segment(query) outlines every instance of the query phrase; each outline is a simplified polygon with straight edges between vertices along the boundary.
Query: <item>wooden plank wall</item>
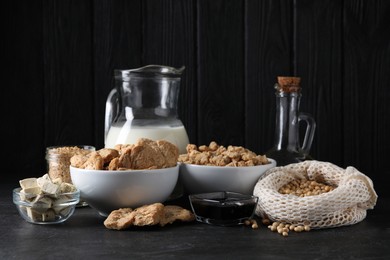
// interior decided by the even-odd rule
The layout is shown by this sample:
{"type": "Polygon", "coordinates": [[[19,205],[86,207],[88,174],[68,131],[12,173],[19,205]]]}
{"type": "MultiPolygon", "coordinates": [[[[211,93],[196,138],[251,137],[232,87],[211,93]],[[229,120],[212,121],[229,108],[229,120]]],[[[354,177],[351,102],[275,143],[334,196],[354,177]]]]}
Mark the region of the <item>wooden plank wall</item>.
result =
{"type": "Polygon", "coordinates": [[[384,190],[390,171],[387,159],[390,142],[390,107],[387,103],[390,99],[390,2],[385,0],[324,0],[320,1],[302,0],[167,0],[67,1],[51,0],[29,1],[7,1],[3,11],[5,19],[5,42],[3,46],[6,84],[2,86],[5,138],[5,166],[1,177],[7,181],[15,181],[21,178],[42,175],[45,170],[45,147],[55,145],[88,144],[103,147],[104,103],[112,85],[113,69],[135,68],[148,64],[162,64],[179,67],[186,66],[181,88],[179,106],[180,117],[185,125],[192,143],[205,144],[213,140],[225,145],[231,144],[245,146],[259,153],[264,153],[271,147],[274,139],[275,101],[273,86],[278,75],[296,75],[302,77],[303,96],[300,110],[313,114],[318,124],[311,155],[318,160],[329,161],[343,167],[352,165],[371,177],[380,189],[384,190]]]}

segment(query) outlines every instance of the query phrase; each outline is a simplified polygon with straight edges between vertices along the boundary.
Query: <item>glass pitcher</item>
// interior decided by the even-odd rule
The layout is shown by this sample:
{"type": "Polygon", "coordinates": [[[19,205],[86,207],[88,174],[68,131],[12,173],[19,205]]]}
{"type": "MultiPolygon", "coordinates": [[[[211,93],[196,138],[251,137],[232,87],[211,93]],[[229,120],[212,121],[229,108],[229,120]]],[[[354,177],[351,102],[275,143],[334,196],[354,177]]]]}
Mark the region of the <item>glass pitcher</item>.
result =
{"type": "Polygon", "coordinates": [[[138,138],[148,138],[154,140],[164,139],[178,146],[180,154],[186,153],[186,147],[189,142],[188,136],[184,126],[178,117],[177,104],[180,85],[181,75],[186,67],[176,68],[158,65],[150,65],[139,68],[126,70],[114,70],[115,87],[110,93],[107,99],[106,105],[105,124],[105,148],[112,148],[117,144],[128,144],[135,143],[138,138]]]}
{"type": "Polygon", "coordinates": [[[278,82],[275,86],[276,92],[276,114],[275,137],[274,146],[266,154],[266,156],[276,160],[278,166],[283,166],[291,163],[295,163],[312,159],[309,154],[314,136],[316,124],[312,116],[306,113],[299,112],[299,108],[301,95],[300,78],[298,77],[278,77],[278,82]],[[299,122],[306,122],[306,130],[302,145],[300,145],[299,132],[299,122]]]}

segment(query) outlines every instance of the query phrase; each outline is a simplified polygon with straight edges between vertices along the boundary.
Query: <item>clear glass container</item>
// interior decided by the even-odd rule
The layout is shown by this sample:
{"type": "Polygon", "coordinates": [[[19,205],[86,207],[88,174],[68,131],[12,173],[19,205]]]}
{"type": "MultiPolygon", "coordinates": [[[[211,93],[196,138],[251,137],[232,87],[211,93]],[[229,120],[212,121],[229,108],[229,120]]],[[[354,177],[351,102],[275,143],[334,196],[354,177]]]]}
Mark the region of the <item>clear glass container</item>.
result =
{"type": "Polygon", "coordinates": [[[251,195],[225,191],[224,191],[222,192],[217,192],[197,194],[189,195],[189,200],[197,221],[209,224],[224,226],[230,226],[244,224],[245,222],[253,217],[258,200],[258,197],[251,195]]]}
{"type": "Polygon", "coordinates": [[[316,124],[312,116],[306,113],[299,112],[299,109],[301,96],[300,77],[278,77],[278,82],[275,86],[276,92],[276,113],[274,146],[266,153],[266,156],[277,161],[277,166],[280,166],[312,159],[312,158],[309,154],[314,136],[316,124]],[[302,145],[300,145],[299,130],[299,126],[300,122],[306,122],[306,130],[302,145]]]}
{"type": "MultiPolygon", "coordinates": [[[[46,150],[47,171],[51,179],[54,180],[59,178],[63,182],[72,183],[70,172],[70,167],[71,163],[70,160],[72,156],[79,154],[87,154],[95,150],[95,146],[85,145],[77,145],[73,146],[55,146],[47,147],[46,150]]],[[[87,203],[81,199],[77,206],[81,207],[83,206],[87,206],[87,203]]]]}
{"type": "Polygon", "coordinates": [[[140,138],[148,138],[154,140],[158,140],[163,139],[176,145],[179,149],[179,153],[186,153],[186,147],[189,142],[186,130],[178,116],[177,108],[181,77],[184,67],[179,68],[157,65],[149,65],[141,68],[126,70],[114,70],[115,83],[115,87],[110,93],[107,99],[106,105],[105,126],[105,148],[112,148],[117,144],[133,144],[140,138]]]}
{"type": "Polygon", "coordinates": [[[95,150],[95,146],[85,145],[78,145],[74,146],[52,146],[46,148],[46,152],[47,170],[50,177],[53,180],[60,178],[62,182],[72,183],[70,172],[69,168],[71,163],[70,162],[71,157],[77,154],[87,154],[95,150]]]}
{"type": "Polygon", "coordinates": [[[48,194],[39,194],[40,200],[50,201],[50,206],[47,204],[35,202],[35,197],[38,195],[23,192],[21,188],[15,188],[13,191],[13,201],[19,212],[22,217],[28,222],[34,224],[56,224],[61,223],[65,221],[74,213],[75,207],[79,202],[80,190],[73,191],[75,192],[63,193],[58,195],[48,194]],[[31,198],[33,199],[26,199],[31,198]]]}

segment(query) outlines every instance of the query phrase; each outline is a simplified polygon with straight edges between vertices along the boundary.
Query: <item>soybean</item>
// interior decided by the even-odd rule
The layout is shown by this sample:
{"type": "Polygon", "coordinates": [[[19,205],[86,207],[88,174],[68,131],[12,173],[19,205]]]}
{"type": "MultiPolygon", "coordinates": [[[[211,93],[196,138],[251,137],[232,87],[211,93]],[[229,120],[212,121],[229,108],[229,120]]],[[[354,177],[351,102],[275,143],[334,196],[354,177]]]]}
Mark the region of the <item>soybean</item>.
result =
{"type": "Polygon", "coordinates": [[[312,180],[302,179],[297,179],[283,186],[279,189],[279,193],[284,194],[288,194],[295,195],[301,197],[318,195],[324,193],[329,192],[335,189],[333,186],[323,183],[312,180]]]}

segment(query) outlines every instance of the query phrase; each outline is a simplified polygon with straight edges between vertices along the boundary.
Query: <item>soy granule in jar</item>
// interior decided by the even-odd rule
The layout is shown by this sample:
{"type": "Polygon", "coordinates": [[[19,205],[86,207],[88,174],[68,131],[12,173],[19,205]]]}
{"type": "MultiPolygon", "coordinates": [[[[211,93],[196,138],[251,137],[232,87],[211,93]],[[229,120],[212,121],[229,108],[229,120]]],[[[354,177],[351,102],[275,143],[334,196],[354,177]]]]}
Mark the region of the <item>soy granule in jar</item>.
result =
{"type": "Polygon", "coordinates": [[[93,151],[95,151],[95,147],[86,145],[80,145],[78,146],[54,146],[46,148],[46,157],[48,174],[52,180],[59,179],[63,182],[72,183],[69,169],[70,165],[70,158],[75,155],[83,154],[87,154],[93,151]]]}

